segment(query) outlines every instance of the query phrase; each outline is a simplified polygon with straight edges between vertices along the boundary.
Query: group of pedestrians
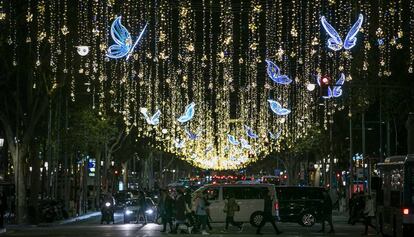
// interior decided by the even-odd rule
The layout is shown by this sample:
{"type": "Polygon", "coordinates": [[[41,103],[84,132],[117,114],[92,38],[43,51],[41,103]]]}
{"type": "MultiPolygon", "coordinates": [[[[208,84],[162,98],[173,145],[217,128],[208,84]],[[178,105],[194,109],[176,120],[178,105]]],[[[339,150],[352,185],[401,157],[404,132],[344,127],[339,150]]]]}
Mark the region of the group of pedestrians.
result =
{"type": "Polygon", "coordinates": [[[363,235],[368,235],[368,227],[374,228],[378,234],[378,229],[372,223],[373,219],[375,219],[375,208],[374,201],[371,195],[360,192],[353,195],[349,201],[349,216],[348,223],[353,225],[357,222],[362,221],[365,227],[363,235]]]}
{"type": "Polygon", "coordinates": [[[190,190],[185,190],[177,189],[177,194],[174,199],[169,193],[168,190],[162,189],[161,192],[161,197],[159,203],[159,212],[163,227],[162,232],[167,232],[167,224],[170,228],[170,233],[174,234],[178,233],[180,226],[184,225],[186,228],[188,233],[192,233],[194,229],[194,231],[201,231],[201,233],[205,235],[208,234],[207,227],[211,230],[211,226],[209,222],[209,215],[208,208],[209,204],[206,197],[206,193],[197,193],[197,197],[196,195],[194,205],[193,207],[191,197],[190,190]],[[173,225],[173,218],[175,221],[175,225],[173,225]]]}

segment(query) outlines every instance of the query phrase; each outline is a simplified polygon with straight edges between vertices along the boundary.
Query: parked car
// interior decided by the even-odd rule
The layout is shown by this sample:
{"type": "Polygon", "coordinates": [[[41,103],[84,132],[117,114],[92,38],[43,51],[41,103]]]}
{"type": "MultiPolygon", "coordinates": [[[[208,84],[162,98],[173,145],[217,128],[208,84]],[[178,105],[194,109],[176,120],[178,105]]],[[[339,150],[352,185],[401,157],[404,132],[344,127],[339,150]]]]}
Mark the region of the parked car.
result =
{"type": "Polygon", "coordinates": [[[303,226],[309,227],[313,226],[316,222],[321,222],[322,218],[322,211],[324,203],[324,198],[323,193],[327,191],[324,188],[314,187],[281,186],[276,186],[276,190],[279,201],[279,217],[281,222],[293,222],[298,223],[303,226]]]}
{"type": "Polygon", "coordinates": [[[226,197],[232,195],[236,200],[240,207],[240,211],[236,212],[234,217],[235,221],[242,222],[250,222],[251,226],[257,227],[263,218],[264,198],[267,194],[269,189],[274,198],[273,213],[274,217],[278,215],[278,207],[277,198],[274,185],[270,184],[210,184],[202,187],[194,192],[193,197],[193,204],[198,191],[199,192],[207,191],[207,199],[210,204],[209,208],[211,220],[211,222],[225,222],[226,216],[223,211],[226,197]]]}
{"type": "MultiPolygon", "coordinates": [[[[141,208],[138,199],[131,199],[126,202],[124,210],[124,223],[129,223],[132,221],[138,221],[138,212],[141,208]]],[[[158,216],[158,212],[157,207],[152,199],[148,197],[146,197],[146,205],[145,216],[147,220],[147,222],[156,222],[157,216],[158,216]]]]}

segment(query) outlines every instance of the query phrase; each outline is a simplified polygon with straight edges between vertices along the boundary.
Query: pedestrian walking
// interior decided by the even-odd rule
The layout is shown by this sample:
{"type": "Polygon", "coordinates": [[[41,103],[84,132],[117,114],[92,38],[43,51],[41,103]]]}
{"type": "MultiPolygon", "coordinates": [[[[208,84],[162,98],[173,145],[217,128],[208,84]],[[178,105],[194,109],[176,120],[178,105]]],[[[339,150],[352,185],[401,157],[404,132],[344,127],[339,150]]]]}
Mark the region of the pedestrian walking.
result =
{"type": "Polygon", "coordinates": [[[166,232],[167,224],[169,224],[170,228],[170,232],[173,232],[172,214],[173,210],[173,200],[169,195],[167,190],[163,189],[161,190],[160,191],[161,195],[159,203],[159,212],[163,226],[163,230],[160,231],[162,232],[166,232]]]}
{"type": "Polygon", "coordinates": [[[240,211],[240,207],[237,203],[233,195],[229,195],[226,199],[224,209],[223,211],[226,213],[226,218],[225,231],[227,231],[230,224],[238,228],[239,230],[239,232],[241,232],[243,227],[243,223],[239,222],[235,222],[234,219],[235,212],[236,212],[240,211]]]}
{"type": "Polygon", "coordinates": [[[258,228],[257,229],[256,234],[261,235],[262,235],[261,230],[266,223],[266,222],[270,222],[276,232],[276,234],[280,234],[282,233],[277,227],[275,221],[276,223],[275,215],[274,217],[272,213],[273,207],[273,197],[270,191],[271,190],[267,190],[264,197],[264,204],[263,219],[258,228]]]}
{"type": "Polygon", "coordinates": [[[204,235],[209,235],[209,234],[206,230],[207,223],[208,219],[206,201],[204,192],[197,192],[195,202],[194,208],[198,219],[201,224],[201,228],[203,236],[204,235]]]}
{"type": "Polygon", "coordinates": [[[139,209],[137,215],[137,222],[139,222],[142,218],[145,226],[147,224],[147,220],[145,212],[147,207],[146,199],[145,194],[142,190],[141,192],[140,190],[138,199],[139,205],[139,209]]]}
{"type": "Polygon", "coordinates": [[[368,226],[376,230],[376,228],[371,222],[373,217],[375,217],[375,212],[373,200],[371,196],[372,195],[367,195],[365,201],[365,205],[363,215],[364,213],[364,222],[365,228],[364,235],[367,235],[368,233],[368,226]]]}
{"type": "Polygon", "coordinates": [[[180,189],[178,189],[177,192],[177,196],[175,204],[175,208],[176,212],[175,214],[176,224],[175,229],[173,233],[177,233],[180,225],[183,224],[188,228],[188,233],[192,234],[191,233],[193,227],[186,221],[186,213],[188,209],[183,191],[180,189]]]}
{"type": "Polygon", "coordinates": [[[326,191],[323,193],[324,197],[322,212],[322,229],[318,232],[324,232],[325,230],[325,222],[328,222],[330,226],[330,230],[328,233],[335,233],[332,220],[332,208],[333,210],[332,200],[330,197],[329,193],[326,191]]]}

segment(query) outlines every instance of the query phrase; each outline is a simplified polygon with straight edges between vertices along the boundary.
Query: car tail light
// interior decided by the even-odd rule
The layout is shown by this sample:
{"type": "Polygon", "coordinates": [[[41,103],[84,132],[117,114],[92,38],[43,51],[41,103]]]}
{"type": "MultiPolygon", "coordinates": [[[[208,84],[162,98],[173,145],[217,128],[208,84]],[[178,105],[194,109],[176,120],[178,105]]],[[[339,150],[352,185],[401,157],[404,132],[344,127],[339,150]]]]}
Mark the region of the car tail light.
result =
{"type": "Polygon", "coordinates": [[[406,215],[410,214],[409,213],[409,209],[408,208],[404,208],[403,210],[403,214],[406,215]]]}

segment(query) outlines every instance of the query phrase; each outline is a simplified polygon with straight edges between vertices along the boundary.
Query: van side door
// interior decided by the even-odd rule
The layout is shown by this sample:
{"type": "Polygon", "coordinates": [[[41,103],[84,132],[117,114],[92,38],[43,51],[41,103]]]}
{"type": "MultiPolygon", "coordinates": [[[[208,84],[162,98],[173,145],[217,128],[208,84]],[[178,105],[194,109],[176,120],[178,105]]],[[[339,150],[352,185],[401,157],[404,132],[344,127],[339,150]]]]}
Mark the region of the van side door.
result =
{"type": "Polygon", "coordinates": [[[208,208],[211,222],[224,222],[225,220],[225,213],[223,212],[224,208],[224,202],[221,193],[221,187],[208,187],[207,189],[206,187],[207,194],[206,198],[209,204],[208,208]]]}

